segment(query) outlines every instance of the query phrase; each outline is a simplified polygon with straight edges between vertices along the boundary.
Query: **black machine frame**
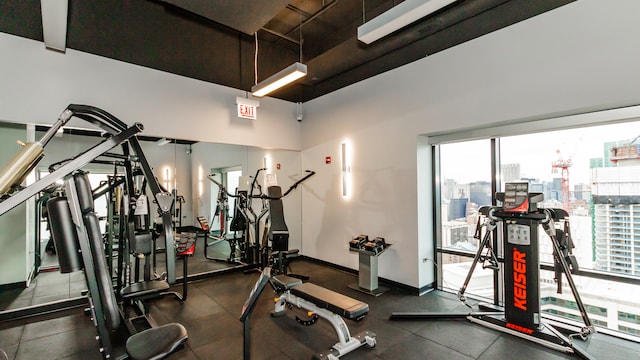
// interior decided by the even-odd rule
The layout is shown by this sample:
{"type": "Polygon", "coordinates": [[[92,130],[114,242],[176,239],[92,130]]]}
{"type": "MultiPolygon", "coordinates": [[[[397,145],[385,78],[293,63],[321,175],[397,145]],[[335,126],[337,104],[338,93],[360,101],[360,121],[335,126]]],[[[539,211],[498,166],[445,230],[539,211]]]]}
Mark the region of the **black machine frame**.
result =
{"type": "MultiPolygon", "coordinates": [[[[57,121],[45,134],[40,142],[44,148],[56,132],[66,124],[71,118],[76,117],[85,121],[105,131],[109,135],[102,142],[69,160],[65,164],[34,183],[13,193],[0,203],[0,216],[59,181],[67,175],[80,168],[122,143],[124,154],[129,156],[129,146],[133,150],[140,165],[153,195],[157,203],[164,227],[164,236],[167,249],[173,248],[174,244],[171,211],[173,204],[173,195],[162,190],[155,178],[136,135],[143,130],[143,125],[139,123],[129,126],[104,110],[88,105],[71,104],[62,112],[57,121]]],[[[170,285],[176,282],[175,274],[175,251],[166,251],[167,281],[170,285]]],[[[34,168],[40,158],[31,163],[30,168],[34,168]]]]}
{"type": "Polygon", "coordinates": [[[589,318],[571,274],[577,272],[577,263],[571,253],[572,244],[568,227],[568,213],[562,209],[537,208],[537,204],[543,201],[543,193],[529,193],[527,187],[523,193],[520,189],[516,200],[515,189],[520,183],[506,184],[507,192],[496,192],[496,198],[503,206],[484,206],[479,211],[487,219],[483,224],[479,221],[475,237],[480,240],[483,227],[485,231],[466,278],[457,295],[459,300],[470,308],[466,301],[465,292],[477,264],[482,261],[488,268],[499,270],[498,259],[493,250],[497,224],[502,223],[502,241],[504,245],[503,263],[504,269],[504,307],[493,304],[479,304],[479,311],[463,313],[393,312],[389,320],[444,319],[466,318],[472,322],[526,339],[559,351],[576,354],[585,359],[593,359],[583,348],[574,346],[573,338],[588,340],[590,335],[596,333],[595,327],[589,318]],[[544,322],[540,313],[538,230],[540,224],[548,236],[553,246],[555,278],[558,285],[558,292],[562,291],[562,277],[565,277],[574,297],[584,325],[577,333],[566,336],[560,331],[544,322]],[[556,229],[555,225],[556,221],[565,221],[565,229],[556,229]]]}
{"type": "MultiPolygon", "coordinates": [[[[266,237],[261,238],[260,231],[260,222],[265,216],[269,220],[270,212],[270,208],[264,205],[261,211],[257,214],[253,209],[252,199],[279,201],[285,197],[294,190],[302,183],[314,175],[315,171],[309,170],[305,170],[305,176],[296,181],[283,193],[273,196],[263,193],[262,186],[257,182],[258,176],[267,168],[258,168],[252,179],[248,189],[238,190],[236,194],[230,193],[226,187],[210,175],[206,177],[219,187],[219,191],[226,197],[232,197],[238,199],[234,213],[234,218],[231,222],[232,228],[235,221],[243,229],[237,230],[242,232],[239,239],[234,235],[234,239],[216,239],[215,243],[225,240],[240,241],[243,245],[238,244],[240,253],[239,259],[219,259],[211,257],[207,253],[207,234],[205,237],[204,254],[206,259],[217,261],[223,261],[237,265],[231,268],[231,270],[239,270],[250,271],[263,268],[270,264],[269,250],[271,250],[266,237]],[[253,244],[249,241],[251,231],[253,231],[253,244]],[[258,194],[253,193],[256,189],[260,191],[258,194]],[[234,219],[239,216],[243,219],[234,219]]],[[[282,255],[277,259],[280,265],[283,262],[282,255]]],[[[281,255],[282,253],[281,249],[275,249],[281,255]]],[[[279,264],[276,268],[282,268],[279,264]]],[[[225,269],[221,271],[229,271],[225,269]]]]}
{"type": "MultiPolygon", "coordinates": [[[[2,199],[0,206],[0,215],[4,214],[30,198],[46,190],[54,189],[57,181],[64,179],[65,185],[64,196],[52,198],[46,204],[53,203],[49,216],[55,215],[57,220],[52,223],[52,234],[56,247],[61,246],[59,254],[62,273],[84,269],[89,292],[86,297],[92,317],[97,330],[101,353],[105,359],[113,359],[114,351],[111,341],[112,332],[120,326],[122,317],[132,334],[127,340],[125,356],[136,358],[161,358],[172,352],[188,338],[185,327],[176,323],[155,327],[142,331],[131,331],[126,308],[121,308],[113,287],[113,279],[107,269],[107,256],[104,251],[96,216],[93,210],[93,198],[100,196],[109,189],[102,189],[93,194],[86,174],[77,171],[89,162],[102,162],[96,157],[107,156],[123,160],[129,180],[133,175],[131,162],[135,161],[141,168],[140,172],[145,178],[145,185],[151,189],[164,227],[164,237],[166,244],[166,287],[175,282],[175,260],[176,256],[172,222],[173,195],[163,190],[157,181],[136,137],[143,129],[142,124],[136,123],[130,127],[107,112],[91,106],[71,104],[65,109],[56,122],[39,141],[28,143],[0,172],[2,199]],[[25,187],[21,185],[26,177],[37,165],[44,156],[45,147],[55,133],[73,117],[77,117],[98,127],[106,132],[105,139],[98,144],[72,158],[53,164],[48,175],[25,187]],[[118,145],[122,146],[123,154],[113,154],[107,152],[118,145]],[[60,204],[64,202],[68,215],[56,204],[60,204]]],[[[127,182],[130,191],[133,185],[127,182]]]]}

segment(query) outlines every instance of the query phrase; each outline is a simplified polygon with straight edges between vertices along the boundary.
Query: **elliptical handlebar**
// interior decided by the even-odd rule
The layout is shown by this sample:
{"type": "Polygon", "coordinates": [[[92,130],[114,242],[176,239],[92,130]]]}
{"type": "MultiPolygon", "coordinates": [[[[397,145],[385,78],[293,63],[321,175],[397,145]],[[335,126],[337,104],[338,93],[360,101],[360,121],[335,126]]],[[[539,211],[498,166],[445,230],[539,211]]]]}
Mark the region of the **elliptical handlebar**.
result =
{"type": "MultiPolygon", "coordinates": [[[[283,198],[289,194],[293,190],[297,188],[301,183],[305,181],[312,176],[316,174],[316,172],[311,170],[304,170],[307,174],[301,179],[297,181],[289,187],[287,191],[282,194],[284,195],[277,197],[272,197],[264,194],[254,195],[252,193],[255,186],[257,177],[261,171],[266,170],[266,168],[259,168],[256,172],[251,185],[251,190],[247,198],[259,199],[268,200],[277,200],[283,198]]],[[[224,185],[220,182],[213,178],[213,175],[207,175],[207,178],[218,186],[226,195],[235,198],[239,198],[243,196],[239,194],[234,194],[230,193],[224,185]]]]}
{"type": "Polygon", "coordinates": [[[253,198],[258,198],[266,200],[277,200],[285,197],[293,190],[297,188],[297,186],[312,176],[317,172],[310,170],[306,170],[304,171],[308,174],[301,179],[297,181],[288,188],[288,190],[278,197],[274,197],[262,194],[258,196],[253,196],[253,198]]]}
{"type": "Polygon", "coordinates": [[[213,176],[214,175],[207,175],[207,178],[218,186],[226,195],[230,197],[237,198],[241,197],[241,195],[229,193],[225,186],[220,182],[214,179],[213,176]]]}

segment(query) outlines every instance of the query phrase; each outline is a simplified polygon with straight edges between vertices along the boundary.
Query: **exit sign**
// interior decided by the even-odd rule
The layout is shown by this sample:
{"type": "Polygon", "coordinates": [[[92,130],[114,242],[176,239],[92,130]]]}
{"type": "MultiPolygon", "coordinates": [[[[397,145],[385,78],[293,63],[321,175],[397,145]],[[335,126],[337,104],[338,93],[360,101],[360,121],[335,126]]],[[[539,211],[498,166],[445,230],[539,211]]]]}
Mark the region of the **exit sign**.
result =
{"type": "Polygon", "coordinates": [[[237,106],[238,112],[238,117],[255,120],[257,117],[257,109],[255,106],[242,104],[238,104],[237,106]]]}
{"type": "Polygon", "coordinates": [[[260,106],[259,101],[247,99],[248,98],[236,97],[237,112],[237,116],[241,118],[256,120],[257,118],[257,108],[260,106]]]}

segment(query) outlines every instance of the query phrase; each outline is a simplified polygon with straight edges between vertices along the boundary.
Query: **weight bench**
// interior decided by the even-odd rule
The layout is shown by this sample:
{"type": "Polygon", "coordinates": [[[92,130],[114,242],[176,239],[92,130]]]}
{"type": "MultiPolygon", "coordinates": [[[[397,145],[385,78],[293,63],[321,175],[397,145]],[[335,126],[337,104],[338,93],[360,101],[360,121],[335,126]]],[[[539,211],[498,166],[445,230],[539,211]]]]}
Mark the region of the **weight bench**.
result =
{"type": "MultiPolygon", "coordinates": [[[[65,179],[65,197],[52,198],[47,203],[51,232],[58,253],[62,260],[60,270],[64,273],[84,269],[88,290],[88,299],[93,320],[98,332],[97,339],[100,343],[100,350],[104,359],[114,359],[110,336],[121,324],[120,313],[107,265],[105,252],[97,216],[94,211],[92,194],[88,177],[85,173],[76,173],[65,179]]],[[[186,329],[179,323],[171,323],[165,325],[144,330],[128,338],[126,342],[126,357],[134,359],[162,359],[178,348],[188,337],[186,329]]]]}
{"type": "Polygon", "coordinates": [[[287,305],[292,305],[306,310],[312,314],[310,319],[301,319],[296,316],[296,320],[302,325],[309,326],[315,323],[320,316],[330,322],[336,331],[339,341],[327,352],[321,353],[314,357],[318,359],[336,359],[359,348],[365,344],[372,349],[376,344],[376,336],[373,332],[365,331],[355,336],[351,336],[348,328],[343,318],[355,321],[363,320],[369,310],[368,304],[311,283],[303,283],[300,279],[285,275],[276,275],[270,278],[278,296],[272,316],[282,316],[286,311],[287,305]]]}

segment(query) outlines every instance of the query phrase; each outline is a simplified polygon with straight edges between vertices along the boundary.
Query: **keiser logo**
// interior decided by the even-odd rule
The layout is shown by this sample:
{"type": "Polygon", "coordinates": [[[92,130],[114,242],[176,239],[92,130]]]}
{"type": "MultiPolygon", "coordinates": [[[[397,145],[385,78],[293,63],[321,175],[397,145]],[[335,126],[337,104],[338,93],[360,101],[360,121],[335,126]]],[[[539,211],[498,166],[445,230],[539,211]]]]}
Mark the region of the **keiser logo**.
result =
{"type": "Polygon", "coordinates": [[[510,323],[506,323],[506,327],[523,333],[530,335],[534,332],[534,330],[518,325],[510,323]]]}
{"type": "Polygon", "coordinates": [[[514,246],[513,251],[513,268],[514,298],[514,306],[524,311],[527,311],[527,301],[526,284],[527,280],[526,269],[526,253],[518,251],[514,246]]]}

